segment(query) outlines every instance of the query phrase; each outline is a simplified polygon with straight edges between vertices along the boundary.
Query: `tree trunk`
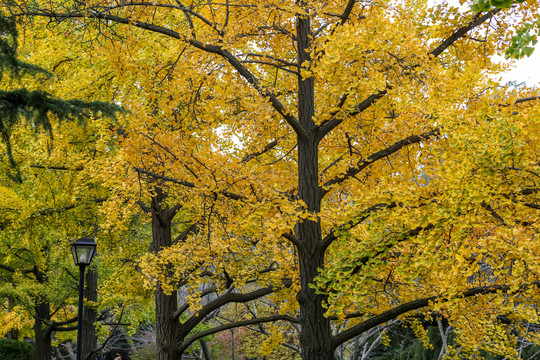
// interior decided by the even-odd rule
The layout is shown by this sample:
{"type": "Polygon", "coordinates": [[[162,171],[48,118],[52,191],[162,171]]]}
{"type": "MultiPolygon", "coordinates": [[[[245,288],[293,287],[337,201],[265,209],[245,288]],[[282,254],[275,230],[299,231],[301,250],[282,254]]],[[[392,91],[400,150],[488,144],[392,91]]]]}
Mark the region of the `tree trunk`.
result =
{"type": "Polygon", "coordinates": [[[201,357],[205,360],[212,360],[211,352],[207,342],[202,339],[199,341],[201,348],[201,357]]]}
{"type": "MultiPolygon", "coordinates": [[[[19,333],[17,329],[12,329],[5,335],[6,339],[9,339],[18,340],[19,336],[19,333]]],[[[15,305],[15,300],[14,298],[9,296],[8,299],[8,312],[11,312],[15,305]]]]}
{"type": "Polygon", "coordinates": [[[301,289],[297,296],[300,309],[300,320],[301,324],[300,341],[303,360],[330,360],[334,359],[331,338],[331,331],[330,322],[328,318],[324,316],[325,310],[322,305],[325,296],[316,293],[314,289],[310,287],[314,279],[318,274],[318,268],[323,267],[323,260],[324,256],[318,252],[312,253],[299,250],[300,281],[301,289]]]}
{"type": "MultiPolygon", "coordinates": [[[[83,315],[82,348],[82,360],[94,360],[97,347],[97,337],[95,324],[97,319],[97,309],[93,306],[85,305],[83,315]]],[[[86,280],[85,295],[86,301],[97,302],[98,298],[97,290],[98,280],[98,274],[96,269],[92,267],[89,267],[86,273],[86,280]]]]}
{"type": "MultiPolygon", "coordinates": [[[[333,355],[330,321],[324,316],[325,310],[322,305],[326,297],[317,293],[311,287],[320,269],[324,267],[324,254],[325,250],[322,245],[322,235],[320,223],[318,216],[321,206],[321,191],[319,187],[318,156],[319,137],[314,120],[314,77],[303,78],[300,74],[298,80],[298,119],[306,134],[297,136],[298,152],[298,191],[299,197],[306,205],[309,212],[317,217],[317,219],[300,221],[296,227],[296,235],[299,241],[298,256],[300,275],[300,290],[297,296],[301,326],[300,339],[303,360],[333,360],[333,355]]],[[[311,62],[311,32],[309,15],[298,15],[297,20],[298,61],[300,65],[311,62]]],[[[298,4],[307,8],[306,4],[302,2],[298,4]]]]}
{"type": "MultiPolygon", "coordinates": [[[[178,309],[178,303],[176,291],[171,294],[166,294],[163,290],[160,283],[158,281],[155,291],[156,336],[157,360],[179,360],[181,356],[180,348],[182,344],[182,340],[179,329],[179,321],[174,316],[178,309]]],[[[155,188],[156,194],[152,200],[152,240],[151,249],[157,255],[161,249],[172,246],[171,223],[174,213],[167,208],[161,208],[166,196],[160,188],[155,188]]]]}
{"type": "Polygon", "coordinates": [[[35,360],[50,360],[52,355],[51,336],[51,330],[47,323],[50,319],[50,306],[48,302],[42,302],[36,306],[35,311],[34,331],[35,335],[35,360]]]}

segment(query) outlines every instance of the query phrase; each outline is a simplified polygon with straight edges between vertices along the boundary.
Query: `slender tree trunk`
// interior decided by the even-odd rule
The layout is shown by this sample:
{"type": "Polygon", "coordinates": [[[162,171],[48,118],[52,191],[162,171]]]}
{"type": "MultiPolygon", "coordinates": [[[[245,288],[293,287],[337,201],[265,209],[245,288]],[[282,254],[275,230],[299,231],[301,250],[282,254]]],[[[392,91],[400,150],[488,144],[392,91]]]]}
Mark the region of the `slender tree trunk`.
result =
{"type": "MultiPolygon", "coordinates": [[[[163,290],[159,281],[155,290],[156,337],[157,360],[179,360],[181,356],[180,348],[182,344],[182,339],[179,329],[179,321],[173,317],[178,309],[178,303],[176,291],[171,294],[166,294],[163,290]]],[[[155,188],[156,194],[152,200],[152,232],[153,238],[151,247],[154,253],[158,254],[161,249],[168,247],[172,245],[171,228],[171,222],[174,215],[166,208],[161,208],[166,196],[160,188],[155,188]]]]}
{"type": "Polygon", "coordinates": [[[35,343],[35,360],[50,360],[52,353],[51,338],[51,334],[50,327],[46,324],[50,319],[50,306],[48,302],[42,302],[35,307],[35,319],[34,323],[35,343]]]}
{"type": "MultiPolygon", "coordinates": [[[[95,307],[86,305],[84,308],[83,317],[82,349],[82,360],[94,360],[97,347],[97,337],[95,324],[97,319],[97,311],[95,307]]],[[[85,296],[87,301],[97,302],[98,298],[97,290],[98,280],[98,274],[96,269],[92,267],[89,267],[86,273],[86,279],[85,296]]]]}
{"type": "Polygon", "coordinates": [[[201,348],[201,357],[205,360],[212,360],[211,352],[207,342],[202,339],[199,341],[201,348]]]}

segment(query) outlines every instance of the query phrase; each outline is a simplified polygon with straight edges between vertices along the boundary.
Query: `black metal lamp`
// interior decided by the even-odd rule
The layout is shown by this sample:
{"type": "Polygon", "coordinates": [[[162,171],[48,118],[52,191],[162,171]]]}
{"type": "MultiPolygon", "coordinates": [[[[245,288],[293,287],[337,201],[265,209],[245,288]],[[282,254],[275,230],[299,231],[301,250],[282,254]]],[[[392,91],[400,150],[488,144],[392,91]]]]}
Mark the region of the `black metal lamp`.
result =
{"type": "Polygon", "coordinates": [[[77,343],[76,360],[81,360],[82,356],[81,352],[82,346],[81,340],[82,338],[82,328],[84,289],[84,277],[85,267],[90,264],[95,254],[96,246],[95,239],[91,237],[89,238],[81,238],[71,245],[71,249],[74,261],[77,266],[79,266],[80,273],[79,280],[79,293],[78,316],[77,339],[77,343]]]}

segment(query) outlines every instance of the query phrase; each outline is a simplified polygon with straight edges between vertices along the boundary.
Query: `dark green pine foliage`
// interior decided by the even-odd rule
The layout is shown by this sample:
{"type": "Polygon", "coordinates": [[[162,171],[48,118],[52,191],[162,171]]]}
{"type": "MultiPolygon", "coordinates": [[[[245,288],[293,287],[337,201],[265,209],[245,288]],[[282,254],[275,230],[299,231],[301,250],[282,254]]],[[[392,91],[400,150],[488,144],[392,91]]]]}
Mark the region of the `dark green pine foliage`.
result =
{"type": "MultiPolygon", "coordinates": [[[[8,160],[14,171],[12,178],[18,182],[22,182],[22,176],[13,155],[11,139],[12,129],[23,121],[37,131],[46,131],[52,139],[53,135],[50,117],[53,116],[60,121],[66,120],[84,122],[89,116],[103,116],[114,117],[117,113],[122,111],[121,107],[108,103],[96,101],[91,102],[75,99],[68,100],[60,99],[46,92],[39,90],[20,89],[7,91],[0,88],[0,137],[6,148],[6,153],[8,160]]],[[[13,19],[0,14],[0,78],[9,72],[15,79],[24,76],[41,76],[52,77],[51,73],[37,66],[20,61],[17,57],[17,27],[13,19]]]]}

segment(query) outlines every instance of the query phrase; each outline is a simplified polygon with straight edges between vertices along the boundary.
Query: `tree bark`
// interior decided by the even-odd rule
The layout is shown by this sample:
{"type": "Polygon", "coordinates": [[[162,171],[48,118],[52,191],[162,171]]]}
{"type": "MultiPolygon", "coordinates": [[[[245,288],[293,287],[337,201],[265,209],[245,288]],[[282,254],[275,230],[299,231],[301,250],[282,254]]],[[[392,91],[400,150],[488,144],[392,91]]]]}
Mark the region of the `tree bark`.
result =
{"type": "MultiPolygon", "coordinates": [[[[315,108],[314,101],[314,77],[303,78],[300,74],[298,80],[298,114],[299,122],[305,130],[306,135],[298,135],[297,139],[298,149],[298,191],[299,197],[306,205],[308,211],[317,218],[298,222],[296,227],[297,237],[299,241],[298,254],[301,287],[297,297],[299,304],[300,321],[301,325],[300,340],[303,360],[333,360],[333,351],[330,321],[324,316],[325,310],[322,305],[325,299],[324,295],[319,294],[310,286],[318,275],[320,269],[324,268],[324,248],[322,244],[322,234],[320,222],[318,217],[321,207],[321,191],[319,186],[318,155],[319,139],[313,117],[315,108]]],[[[310,50],[311,46],[311,40],[310,18],[306,15],[299,15],[297,19],[298,61],[300,65],[307,63],[311,60],[310,50]]]]}
{"type": "Polygon", "coordinates": [[[47,323],[50,319],[51,316],[50,311],[50,304],[47,302],[42,302],[35,306],[34,334],[35,332],[35,360],[50,360],[52,355],[51,336],[51,331],[50,327],[47,323]]]}
{"type": "MultiPolygon", "coordinates": [[[[18,340],[19,336],[19,333],[17,329],[12,329],[5,335],[6,339],[9,339],[18,340]]],[[[12,297],[8,297],[8,312],[12,311],[15,305],[15,299],[12,297]]]]}
{"type": "MultiPolygon", "coordinates": [[[[92,306],[85,305],[83,315],[83,327],[82,340],[82,360],[94,360],[97,347],[97,337],[95,324],[98,316],[96,308],[92,306]]],[[[86,280],[85,295],[86,301],[97,302],[98,298],[97,290],[98,280],[98,275],[97,270],[93,267],[89,267],[86,273],[86,280]]]]}
{"type": "MultiPolygon", "coordinates": [[[[178,303],[176,291],[171,294],[166,294],[163,290],[160,283],[158,281],[155,291],[156,336],[157,360],[178,360],[181,356],[180,348],[183,340],[180,334],[179,327],[179,321],[174,316],[178,309],[178,303]]],[[[155,187],[156,194],[152,200],[152,241],[151,248],[155,255],[162,249],[172,245],[171,226],[172,219],[175,213],[166,208],[161,207],[166,197],[161,188],[155,187]]]]}

